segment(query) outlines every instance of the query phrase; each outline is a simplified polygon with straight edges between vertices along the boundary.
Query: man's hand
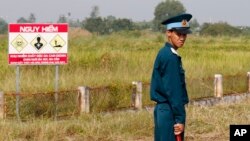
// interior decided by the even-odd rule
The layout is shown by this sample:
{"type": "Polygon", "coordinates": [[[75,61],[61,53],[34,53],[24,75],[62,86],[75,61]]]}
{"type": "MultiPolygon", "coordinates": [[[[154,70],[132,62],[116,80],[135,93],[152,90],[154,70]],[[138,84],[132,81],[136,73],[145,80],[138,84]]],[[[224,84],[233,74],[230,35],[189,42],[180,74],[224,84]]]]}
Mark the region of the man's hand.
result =
{"type": "Polygon", "coordinates": [[[183,124],[178,123],[174,125],[174,134],[177,135],[181,134],[184,130],[184,124],[183,124]]]}

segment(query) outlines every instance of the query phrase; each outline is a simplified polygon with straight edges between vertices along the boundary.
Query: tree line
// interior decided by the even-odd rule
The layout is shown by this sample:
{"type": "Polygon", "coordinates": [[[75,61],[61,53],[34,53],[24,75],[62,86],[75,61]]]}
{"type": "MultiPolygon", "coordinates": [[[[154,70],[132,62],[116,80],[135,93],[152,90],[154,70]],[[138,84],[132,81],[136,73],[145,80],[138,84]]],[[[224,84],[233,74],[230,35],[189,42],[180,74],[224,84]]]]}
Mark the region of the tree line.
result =
{"type": "MultiPolygon", "coordinates": [[[[111,15],[112,16],[103,17],[99,16],[99,6],[94,6],[89,16],[82,21],[78,20],[73,20],[70,18],[71,14],[70,12],[65,15],[60,15],[56,23],[68,23],[70,27],[79,27],[87,30],[93,33],[96,33],[101,35],[108,34],[125,30],[129,31],[130,30],[143,30],[148,29],[154,31],[164,31],[165,29],[161,24],[162,21],[168,18],[176,15],[181,13],[185,13],[186,9],[180,1],[170,0],[165,0],[158,4],[155,9],[154,14],[154,19],[151,21],[134,22],[130,19],[124,18],[117,18],[111,15]]],[[[246,35],[250,35],[250,27],[236,27],[232,26],[225,22],[211,23],[203,23],[201,26],[198,22],[194,17],[190,22],[191,29],[195,34],[216,36],[219,35],[236,36],[244,34],[246,35]]],[[[36,19],[35,14],[31,13],[28,18],[21,17],[17,21],[17,23],[35,23],[36,19]]],[[[0,18],[0,34],[7,33],[8,29],[8,23],[4,19],[0,18]]]]}

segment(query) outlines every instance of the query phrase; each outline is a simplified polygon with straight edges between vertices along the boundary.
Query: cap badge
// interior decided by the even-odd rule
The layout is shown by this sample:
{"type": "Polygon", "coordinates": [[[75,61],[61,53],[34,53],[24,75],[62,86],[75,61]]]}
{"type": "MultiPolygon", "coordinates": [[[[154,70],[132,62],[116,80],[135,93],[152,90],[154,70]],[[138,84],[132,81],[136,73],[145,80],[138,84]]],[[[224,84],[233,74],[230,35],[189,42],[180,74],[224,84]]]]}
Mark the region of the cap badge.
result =
{"type": "Polygon", "coordinates": [[[182,23],[182,27],[187,27],[188,26],[187,22],[188,24],[187,20],[183,19],[185,20],[182,20],[181,25],[182,23]]]}

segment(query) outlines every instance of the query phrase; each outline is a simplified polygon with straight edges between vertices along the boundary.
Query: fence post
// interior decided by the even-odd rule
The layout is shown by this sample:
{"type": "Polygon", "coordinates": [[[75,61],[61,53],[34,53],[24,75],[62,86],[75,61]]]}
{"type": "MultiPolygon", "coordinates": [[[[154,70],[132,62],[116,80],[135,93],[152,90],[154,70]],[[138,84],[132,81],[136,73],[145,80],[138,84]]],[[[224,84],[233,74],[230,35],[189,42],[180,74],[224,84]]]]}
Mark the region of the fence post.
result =
{"type": "Polygon", "coordinates": [[[1,90],[0,92],[0,119],[4,119],[5,113],[5,112],[4,108],[5,110],[4,106],[5,108],[4,99],[4,94],[1,90]]]}
{"type": "Polygon", "coordinates": [[[136,109],[141,110],[142,108],[142,82],[140,81],[134,81],[132,82],[133,88],[136,90],[133,90],[132,99],[133,100],[132,103],[134,103],[135,110],[136,109]],[[135,91],[135,95],[134,93],[135,91]]]}
{"type": "Polygon", "coordinates": [[[79,102],[80,114],[85,113],[89,113],[90,111],[90,106],[89,97],[90,99],[89,94],[89,88],[85,86],[80,86],[82,87],[78,87],[79,92],[78,97],[79,102]]]}
{"type": "Polygon", "coordinates": [[[220,74],[215,74],[214,85],[214,96],[217,97],[222,97],[223,95],[223,82],[222,75],[220,74]]]}
{"type": "Polygon", "coordinates": [[[250,93],[250,72],[247,72],[248,85],[248,93],[250,93]]]}

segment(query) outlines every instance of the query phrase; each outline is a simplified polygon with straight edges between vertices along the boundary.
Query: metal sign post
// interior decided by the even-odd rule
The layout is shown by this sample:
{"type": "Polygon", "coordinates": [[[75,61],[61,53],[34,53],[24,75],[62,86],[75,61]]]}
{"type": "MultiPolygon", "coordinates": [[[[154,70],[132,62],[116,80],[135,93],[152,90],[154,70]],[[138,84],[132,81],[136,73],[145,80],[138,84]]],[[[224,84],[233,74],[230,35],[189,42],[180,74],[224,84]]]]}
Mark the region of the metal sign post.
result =
{"type": "Polygon", "coordinates": [[[20,67],[18,64],[16,67],[16,115],[18,120],[20,121],[19,108],[19,104],[20,98],[19,93],[20,95],[20,67]]]}
{"type": "Polygon", "coordinates": [[[57,118],[57,113],[58,105],[57,107],[58,103],[58,89],[59,75],[59,65],[55,65],[55,96],[54,94],[55,100],[55,121],[57,118]]]}

